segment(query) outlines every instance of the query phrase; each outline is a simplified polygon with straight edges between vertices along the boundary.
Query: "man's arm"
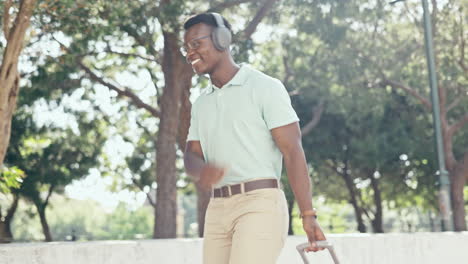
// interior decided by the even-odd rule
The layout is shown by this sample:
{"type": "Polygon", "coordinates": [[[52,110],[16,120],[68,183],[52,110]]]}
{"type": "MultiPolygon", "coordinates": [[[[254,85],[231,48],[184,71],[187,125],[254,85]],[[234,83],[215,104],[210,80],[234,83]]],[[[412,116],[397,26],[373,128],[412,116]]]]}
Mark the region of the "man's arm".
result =
{"type": "Polygon", "coordinates": [[[201,141],[188,141],[186,145],[186,147],[184,155],[184,164],[186,172],[190,175],[195,182],[199,180],[202,169],[205,164],[204,159],[202,148],[200,142],[201,141]]]}
{"type": "MultiPolygon", "coordinates": [[[[287,173],[288,179],[299,207],[301,213],[314,209],[312,205],[311,182],[308,173],[308,169],[301,141],[301,134],[298,122],[295,122],[290,124],[272,129],[271,133],[276,144],[282,153],[287,173]]],[[[311,247],[307,250],[312,251],[317,251],[317,248],[313,248],[316,240],[324,240],[326,239],[317,221],[314,216],[303,216],[303,227],[307,234],[311,247]]]]}
{"type": "Polygon", "coordinates": [[[186,172],[190,175],[194,182],[207,189],[209,189],[223,177],[225,172],[225,168],[220,168],[205,162],[203,153],[200,141],[188,141],[186,145],[186,149],[184,155],[184,164],[186,172]]]}
{"type": "Polygon", "coordinates": [[[311,197],[311,184],[308,172],[305,156],[302,148],[300,131],[298,122],[294,122],[294,123],[276,128],[272,129],[271,132],[276,144],[280,150],[282,152],[289,182],[296,198],[300,211],[302,212],[313,209],[311,197]]]}

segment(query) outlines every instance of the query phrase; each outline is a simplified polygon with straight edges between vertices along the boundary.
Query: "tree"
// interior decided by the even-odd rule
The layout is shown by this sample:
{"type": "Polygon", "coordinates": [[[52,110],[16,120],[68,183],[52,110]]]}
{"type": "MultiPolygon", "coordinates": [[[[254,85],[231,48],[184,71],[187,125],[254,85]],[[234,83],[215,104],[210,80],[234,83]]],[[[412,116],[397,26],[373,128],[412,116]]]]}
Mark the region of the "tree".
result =
{"type": "Polygon", "coordinates": [[[24,172],[16,167],[8,168],[5,165],[1,173],[0,182],[0,193],[7,194],[11,192],[11,188],[16,189],[20,187],[24,177],[24,172]]]}
{"type": "MultiPolygon", "coordinates": [[[[17,168],[16,167],[8,168],[4,166],[1,174],[0,181],[0,196],[5,196],[5,199],[1,199],[6,201],[7,195],[10,194],[12,189],[16,189],[20,188],[22,182],[22,178],[24,178],[24,172],[17,168]]],[[[3,215],[2,208],[3,204],[0,204],[0,243],[5,243],[13,241],[13,235],[11,229],[11,223],[18,206],[19,196],[13,193],[13,199],[6,211],[5,215],[3,215]]]]}
{"type": "MultiPolygon", "coordinates": [[[[463,19],[466,6],[458,1],[449,1],[443,4],[432,0],[432,16],[435,45],[436,65],[438,71],[441,121],[447,168],[450,176],[451,186],[451,200],[453,211],[454,226],[456,231],[466,230],[465,211],[463,191],[468,175],[468,153],[466,149],[466,142],[460,138],[466,137],[466,130],[461,129],[468,123],[468,97],[464,88],[467,82],[466,75],[467,71],[464,46],[466,41],[463,19]]],[[[370,46],[364,47],[357,45],[361,42],[362,36],[358,34],[352,43],[361,60],[371,64],[374,68],[370,83],[384,88],[389,87],[400,90],[412,96],[416,102],[426,110],[428,116],[431,112],[432,105],[428,97],[429,90],[425,55],[423,51],[423,30],[420,11],[419,2],[406,3],[406,12],[402,13],[401,17],[396,17],[389,12],[374,20],[375,30],[373,36],[374,42],[370,46]],[[393,51],[393,56],[378,59],[371,55],[376,49],[393,51]],[[392,26],[386,26],[387,22],[395,19],[399,22],[392,26]]],[[[390,8],[385,6],[384,10],[390,8]]]]}
{"type": "Polygon", "coordinates": [[[55,192],[59,192],[63,191],[63,187],[68,184],[73,180],[87,175],[89,168],[97,163],[97,156],[100,152],[101,147],[104,141],[97,131],[88,125],[88,129],[83,123],[81,131],[82,135],[76,136],[71,131],[67,131],[56,133],[46,133],[42,136],[34,135],[26,138],[22,145],[16,147],[21,151],[18,153],[9,153],[6,160],[7,164],[14,164],[22,168],[27,176],[17,194],[22,196],[30,200],[35,205],[38,212],[46,241],[52,241],[52,237],[45,213],[51,196],[55,192]]]}
{"type": "MultiPolygon", "coordinates": [[[[16,103],[19,90],[20,77],[18,71],[18,61],[23,45],[25,34],[30,22],[30,18],[33,12],[36,0],[21,0],[12,24],[11,10],[14,5],[12,0],[8,0],[3,3],[2,25],[4,36],[6,40],[6,47],[0,46],[0,50],[2,53],[0,69],[0,145],[0,169],[3,168],[0,180],[0,191],[4,193],[9,192],[9,188],[15,188],[19,187],[18,180],[22,177],[23,173],[19,170],[15,168],[8,169],[3,167],[3,163],[9,143],[11,130],[11,120],[16,107],[16,103]]],[[[13,201],[4,218],[2,216],[0,207],[0,243],[12,240],[12,234],[10,228],[10,224],[17,208],[19,196],[14,195],[13,201]]]]}
{"type": "Polygon", "coordinates": [[[20,79],[17,66],[19,56],[23,47],[23,43],[26,31],[29,25],[30,19],[34,9],[36,0],[21,0],[14,21],[11,25],[10,10],[13,5],[13,0],[5,0],[3,8],[3,32],[7,42],[6,47],[1,50],[3,54],[0,69],[0,81],[1,85],[0,90],[0,168],[3,163],[10,138],[11,128],[11,120],[16,106],[16,102],[19,91],[20,79]]]}
{"type": "MultiPolygon", "coordinates": [[[[153,212],[149,207],[129,208],[124,203],[119,203],[116,208],[109,212],[109,208],[105,208],[100,204],[93,200],[74,200],[59,194],[51,197],[50,202],[53,206],[47,207],[47,216],[52,235],[56,241],[77,241],[146,239],[151,238],[152,232],[153,212]]],[[[41,240],[41,226],[34,205],[22,201],[19,206],[12,227],[15,237],[15,241],[29,242],[41,240]]]]}
{"type": "MultiPolygon", "coordinates": [[[[382,222],[384,201],[391,205],[397,201],[399,206],[405,206],[398,197],[404,197],[412,201],[418,200],[416,196],[423,195],[426,208],[436,204],[433,198],[435,189],[433,165],[432,149],[428,148],[428,116],[423,111],[419,111],[412,100],[403,98],[401,94],[391,89],[381,89],[376,78],[380,73],[376,68],[374,63],[384,61],[392,61],[379,68],[384,72],[400,70],[401,64],[394,61],[395,57],[409,59],[415,42],[409,41],[402,46],[401,39],[393,40],[395,33],[382,29],[386,26],[405,35],[406,28],[397,26],[400,22],[391,16],[399,17],[399,12],[390,9],[383,1],[375,1],[370,4],[358,1],[347,2],[337,1],[305,1],[291,1],[294,7],[290,17],[295,18],[293,35],[284,37],[283,46],[286,59],[278,62],[278,57],[268,57],[269,64],[284,65],[283,69],[275,69],[271,72],[286,72],[285,82],[297,96],[293,96],[293,103],[299,114],[301,120],[310,120],[310,107],[322,101],[326,106],[319,125],[303,140],[306,153],[319,178],[314,179],[317,191],[338,200],[346,199],[354,206],[358,229],[362,232],[367,231],[363,218],[365,214],[372,223],[375,231],[383,231],[382,222]],[[343,192],[341,182],[334,179],[333,174],[339,175],[346,184],[349,193],[343,192]],[[385,44],[392,43],[388,46],[377,44],[379,37],[385,38],[385,44]],[[412,160],[399,161],[399,155],[408,156],[412,160]],[[379,172],[380,178],[373,177],[375,172],[379,172]],[[363,183],[368,184],[368,188],[363,188],[363,183]],[[424,166],[416,165],[424,161],[424,166]],[[392,98],[395,102],[391,102],[387,98],[392,98]],[[407,162],[411,165],[401,165],[407,162]]],[[[288,13],[288,6],[281,11],[288,13]]],[[[280,53],[275,50],[272,54],[280,53]]]]}
{"type": "Polygon", "coordinates": [[[102,146],[106,138],[103,125],[98,116],[94,118],[86,112],[77,111],[61,104],[65,94],[80,83],[71,81],[65,86],[58,86],[56,80],[62,80],[66,69],[57,69],[52,74],[45,65],[38,65],[37,74],[30,79],[30,85],[26,86],[18,101],[18,110],[12,121],[12,127],[15,132],[12,136],[5,161],[6,164],[20,168],[26,176],[20,188],[13,191],[16,197],[24,197],[35,205],[38,212],[46,241],[53,241],[46,216],[46,209],[49,204],[49,199],[54,192],[60,193],[66,185],[79,178],[87,175],[90,168],[97,165],[99,161],[97,158],[101,151],[102,146]],[[48,102],[50,108],[61,109],[69,114],[68,119],[76,121],[70,125],[76,125],[76,128],[69,127],[61,128],[59,124],[53,122],[47,125],[38,125],[30,108],[36,101],[48,102]],[[56,87],[53,94],[48,92],[51,86],[56,87]]]}
{"type": "MultiPolygon", "coordinates": [[[[337,79],[326,84],[338,94],[348,89],[355,89],[356,95],[348,101],[338,100],[337,108],[346,102],[350,104],[363,98],[370,99],[358,91],[363,90],[376,94],[378,90],[397,90],[397,94],[407,94],[411,96],[407,101],[408,105],[416,114],[415,119],[430,122],[431,104],[428,98],[429,91],[426,62],[423,46],[423,28],[420,22],[422,15],[419,1],[408,1],[398,9],[391,6],[385,1],[370,2],[312,1],[313,5],[307,6],[304,1],[293,1],[300,17],[296,27],[317,38],[308,39],[311,47],[325,42],[330,45],[323,52],[332,51],[326,64],[335,66],[324,72],[324,76],[333,72],[337,79]]],[[[439,89],[447,168],[450,174],[455,226],[455,230],[466,230],[463,191],[468,173],[466,167],[467,161],[466,140],[467,130],[463,129],[468,121],[468,115],[466,89],[466,62],[464,47],[466,35],[464,31],[463,15],[466,8],[460,1],[449,1],[442,3],[432,0],[432,11],[439,80],[439,89]]],[[[426,132],[423,136],[412,137],[414,141],[426,146],[425,153],[435,153],[427,145],[426,132]]],[[[363,103],[364,108],[347,108],[350,116],[359,117],[365,107],[363,103]]],[[[431,185],[431,181],[421,179],[430,189],[436,194],[436,186],[431,185]]],[[[437,171],[433,171],[428,177],[432,179],[437,171]]],[[[375,101],[371,99],[366,103],[374,105],[375,101]]],[[[424,160],[434,160],[426,156],[424,160]]],[[[305,38],[299,35],[298,40],[305,38]]]]}

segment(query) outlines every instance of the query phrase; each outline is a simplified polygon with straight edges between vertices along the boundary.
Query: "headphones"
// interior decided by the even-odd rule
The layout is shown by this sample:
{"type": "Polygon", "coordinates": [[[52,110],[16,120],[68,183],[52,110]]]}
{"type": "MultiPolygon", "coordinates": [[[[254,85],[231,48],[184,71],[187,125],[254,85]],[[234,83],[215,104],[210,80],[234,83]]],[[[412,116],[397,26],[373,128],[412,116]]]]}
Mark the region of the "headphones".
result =
{"type": "Polygon", "coordinates": [[[223,51],[227,49],[231,43],[232,37],[230,30],[225,26],[223,19],[221,15],[217,13],[211,13],[213,16],[216,22],[216,27],[213,31],[211,35],[211,38],[215,48],[220,51],[223,51]]]}

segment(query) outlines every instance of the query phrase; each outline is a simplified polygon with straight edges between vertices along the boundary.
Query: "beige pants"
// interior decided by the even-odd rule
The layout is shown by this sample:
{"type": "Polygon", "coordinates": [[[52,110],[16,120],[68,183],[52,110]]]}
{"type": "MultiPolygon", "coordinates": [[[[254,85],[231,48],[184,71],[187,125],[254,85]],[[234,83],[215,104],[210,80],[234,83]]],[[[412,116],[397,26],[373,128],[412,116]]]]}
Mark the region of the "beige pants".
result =
{"type": "Polygon", "coordinates": [[[278,257],[287,237],[288,219],[287,203],[283,191],[279,189],[270,188],[268,189],[260,189],[232,196],[228,198],[212,198],[208,206],[205,221],[203,253],[203,264],[275,264],[278,257]]]}

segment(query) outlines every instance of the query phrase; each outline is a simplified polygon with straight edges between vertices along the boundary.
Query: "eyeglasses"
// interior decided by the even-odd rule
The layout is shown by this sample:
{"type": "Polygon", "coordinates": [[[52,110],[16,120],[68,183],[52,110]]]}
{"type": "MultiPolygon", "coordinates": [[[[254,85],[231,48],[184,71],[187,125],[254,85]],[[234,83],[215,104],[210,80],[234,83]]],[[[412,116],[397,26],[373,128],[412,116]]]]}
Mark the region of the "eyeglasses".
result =
{"type": "Polygon", "coordinates": [[[183,44],[180,50],[183,56],[186,56],[190,50],[195,50],[199,48],[200,47],[200,43],[199,40],[207,38],[208,38],[212,35],[207,35],[205,36],[199,37],[191,40],[187,43],[183,44]]]}

